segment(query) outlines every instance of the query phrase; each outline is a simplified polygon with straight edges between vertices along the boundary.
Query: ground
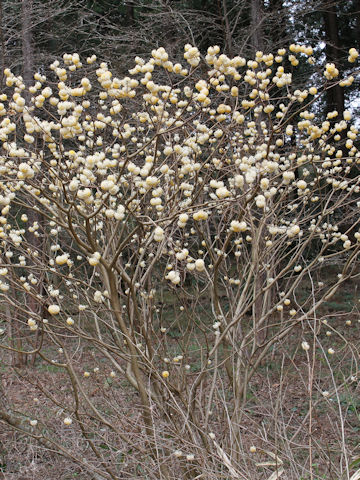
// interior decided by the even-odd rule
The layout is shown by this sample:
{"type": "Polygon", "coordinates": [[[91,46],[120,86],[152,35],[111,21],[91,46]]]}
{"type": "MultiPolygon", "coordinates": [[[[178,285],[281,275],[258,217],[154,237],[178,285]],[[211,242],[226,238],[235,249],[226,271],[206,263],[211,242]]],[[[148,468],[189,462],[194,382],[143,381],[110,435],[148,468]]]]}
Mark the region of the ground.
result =
{"type": "MultiPolygon", "coordinates": [[[[309,363],[306,351],[302,350],[299,343],[301,332],[295,329],[285,341],[275,344],[270,356],[261,365],[252,380],[247,394],[242,421],[242,442],[248,468],[253,471],[253,478],[268,478],[274,469],[272,465],[256,466],[257,463],[273,461],[265,452],[275,452],[283,461],[285,472],[283,478],[308,480],[311,476],[301,467],[309,463],[309,438],[312,444],[313,479],[339,480],[339,465],[344,463],[344,453],[350,461],[359,457],[360,419],[360,391],[359,378],[350,378],[356,370],[359,359],[360,329],[359,302],[356,282],[348,282],[341,291],[324,305],[318,314],[329,323],[323,324],[318,339],[313,379],[309,394],[309,363]],[[330,346],[336,352],[332,355],[321,355],[321,348],[325,353],[330,346]],[[257,454],[249,454],[251,445],[257,447],[257,454]],[[309,413],[309,402],[313,403],[310,417],[309,413]]],[[[66,439],[65,446],[74,452],[82,450],[84,455],[88,453],[78,430],[74,429],[70,433],[61,421],[66,413],[61,407],[56,409],[48,397],[59,397],[64,405],[73,403],[72,392],[65,373],[60,369],[37,358],[34,365],[18,369],[17,374],[9,365],[9,355],[3,353],[1,359],[1,379],[8,403],[13,405],[13,411],[25,412],[28,419],[44,418],[47,425],[54,424],[57,435],[66,439]],[[39,385],[46,389],[47,395],[39,389],[39,385]]],[[[29,480],[74,479],[89,480],[89,476],[82,467],[38,444],[36,440],[12,430],[2,423],[0,433],[0,476],[7,480],[29,480]]],[[[118,405],[118,412],[113,418],[120,428],[128,431],[135,438],[140,429],[137,393],[124,380],[112,379],[100,367],[100,373],[92,374],[87,387],[87,393],[96,404],[118,405]]],[[[95,352],[84,349],[76,354],[76,365],[80,372],[80,364],[91,369],[94,364],[95,352]]],[[[223,411],[213,411],[218,438],[226,435],[223,411]]],[[[122,470],[121,478],[143,478],[139,469],[138,473],[130,472],[125,454],[121,454],[122,470]]],[[[178,340],[178,332],[175,328],[169,336],[175,351],[178,340]]],[[[104,437],[103,450],[108,449],[107,442],[111,443],[113,439],[104,437]]],[[[54,349],[47,353],[56,357],[58,352],[54,349]]],[[[303,286],[303,294],[308,296],[307,285],[303,286]]],[[[194,365],[196,365],[196,349],[194,345],[194,365]]],[[[94,476],[95,480],[102,478],[94,476]]]]}

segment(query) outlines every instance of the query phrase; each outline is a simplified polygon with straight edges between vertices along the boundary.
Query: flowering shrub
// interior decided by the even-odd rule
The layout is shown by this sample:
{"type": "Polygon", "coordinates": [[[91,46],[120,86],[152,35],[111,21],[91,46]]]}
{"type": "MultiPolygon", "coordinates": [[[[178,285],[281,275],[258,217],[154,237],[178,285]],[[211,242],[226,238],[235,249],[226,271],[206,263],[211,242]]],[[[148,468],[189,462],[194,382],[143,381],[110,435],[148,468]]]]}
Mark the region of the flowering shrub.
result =
{"type": "MultiPolygon", "coordinates": [[[[311,444],[312,392],[325,401],[311,366],[319,356],[331,370],[335,348],[323,349],[322,338],[326,324],[321,308],[345,282],[355,277],[360,246],[357,129],[348,110],[341,119],[333,111],[319,121],[313,108],[340,75],[333,63],[325,66],[322,84],[293,90],[291,73],[285,65],[287,59],[294,69],[303,59],[313,63],[311,47],[295,45],[274,55],[257,52],[255,59],[229,58],[216,46],[210,47],[204,59],[196,47],[185,45],[184,65],[172,63],[163,47],[153,51],[149,61],[137,57],[128,77],[118,78],[93,55],[84,66],[77,54],[63,56],[63,65],[54,61],[47,77],[37,72],[28,94],[22,79],[5,69],[7,91],[0,96],[1,182],[0,206],[2,330],[0,345],[4,352],[28,354],[57,368],[72,395],[70,402],[61,390],[55,396],[38,382],[51,412],[60,412],[58,421],[41,414],[29,423],[26,412],[0,411],[0,419],[24,432],[102,478],[138,478],[137,466],[141,464],[141,478],[203,478],[248,478],[254,463],[255,446],[244,446],[242,429],[252,382],[277,349],[290,358],[293,354],[281,348],[293,337],[309,365],[309,387],[304,389],[309,408],[296,433],[286,431],[278,443],[268,438],[258,451],[276,460],[262,465],[281,474],[287,446],[304,432],[310,435],[308,459],[301,468],[297,459],[291,466],[294,477],[312,468],[312,456],[317,447],[311,444]],[[130,416],[116,390],[124,379],[131,388],[133,410],[130,416]],[[82,435],[78,453],[68,449],[65,439],[75,431],[82,435]],[[91,370],[86,368],[81,353],[91,352],[91,370]],[[337,276],[323,275],[327,267],[337,268],[337,276]],[[90,393],[95,387],[101,390],[101,400],[90,393]],[[300,295],[305,284],[311,286],[309,295],[300,295]]],[[[358,370],[354,342],[343,337],[343,349],[354,361],[341,386],[354,384],[358,370]]],[[[344,443],[341,469],[348,469],[349,451],[344,443]]],[[[348,61],[354,62],[359,53],[351,48],[348,61]]],[[[350,77],[339,80],[343,87],[352,83],[350,77]]],[[[328,390],[339,392],[335,381],[328,390]]],[[[325,465],[327,452],[320,450],[325,465]]]]}

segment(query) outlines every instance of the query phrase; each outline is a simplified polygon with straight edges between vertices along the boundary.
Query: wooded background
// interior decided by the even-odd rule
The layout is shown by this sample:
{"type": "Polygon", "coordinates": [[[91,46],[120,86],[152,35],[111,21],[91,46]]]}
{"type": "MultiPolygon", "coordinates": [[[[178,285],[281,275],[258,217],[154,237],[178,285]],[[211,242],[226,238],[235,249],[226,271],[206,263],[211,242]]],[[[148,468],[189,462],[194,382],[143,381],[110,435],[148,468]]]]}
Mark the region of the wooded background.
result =
{"type": "MultiPolygon", "coordinates": [[[[336,63],[342,74],[347,67],[342,62],[350,47],[359,48],[360,16],[360,0],[333,1],[323,0],[226,0],[211,0],[155,1],[139,0],[129,1],[107,0],[94,1],[86,0],[75,1],[59,0],[2,0],[0,4],[0,16],[1,70],[6,65],[17,74],[22,73],[27,84],[31,83],[31,72],[44,69],[50,62],[66,53],[76,52],[82,55],[96,54],[119,74],[124,74],[136,55],[147,55],[154,48],[163,46],[174,59],[182,59],[184,46],[187,42],[195,45],[204,53],[209,45],[220,45],[221,51],[230,56],[240,54],[249,57],[257,50],[273,52],[294,42],[307,43],[315,47],[314,58],[336,63]]],[[[341,115],[345,108],[344,104],[355,98],[359,84],[355,81],[345,94],[343,89],[336,87],[328,91],[326,105],[318,106],[329,111],[336,109],[341,115]]],[[[304,67],[294,70],[294,77],[300,84],[308,73],[304,67]]]]}

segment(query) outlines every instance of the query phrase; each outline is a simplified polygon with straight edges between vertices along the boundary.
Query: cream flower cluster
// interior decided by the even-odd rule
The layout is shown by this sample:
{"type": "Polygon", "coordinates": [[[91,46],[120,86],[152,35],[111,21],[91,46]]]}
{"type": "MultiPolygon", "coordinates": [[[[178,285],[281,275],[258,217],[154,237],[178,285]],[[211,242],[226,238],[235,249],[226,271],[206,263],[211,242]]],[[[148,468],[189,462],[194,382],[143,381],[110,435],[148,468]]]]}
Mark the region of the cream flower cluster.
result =
{"type": "MultiPolygon", "coordinates": [[[[285,244],[287,249],[310,237],[318,239],[323,246],[336,245],[346,256],[356,249],[360,234],[341,233],[336,224],[336,212],[329,210],[326,225],[316,220],[327,193],[336,199],[344,197],[348,203],[360,192],[359,180],[348,174],[360,161],[360,154],[357,148],[358,131],[349,108],[341,117],[335,109],[320,120],[312,108],[313,97],[321,97],[334,79],[338,81],[339,72],[334,64],[326,64],[323,77],[317,84],[294,88],[292,75],[287,66],[286,57],[294,67],[306,57],[308,61],[313,53],[311,47],[294,44],[273,54],[258,52],[249,61],[239,56],[231,58],[221,52],[218,46],[209,47],[204,62],[205,73],[199,67],[201,60],[200,50],[190,44],[185,46],[184,59],[191,68],[172,62],[164,48],[155,49],[148,61],[137,56],[134,66],[124,78],[117,78],[106,64],[91,56],[84,63],[76,53],[67,55],[49,67],[57,82],[49,83],[45,75],[35,73],[29,101],[22,78],[5,69],[6,91],[0,95],[0,137],[4,154],[0,157],[1,193],[0,239],[7,253],[23,248],[22,254],[6,257],[12,265],[32,265],[36,252],[29,253],[23,246],[26,231],[36,236],[44,235],[43,227],[24,214],[14,221],[18,207],[25,198],[51,220],[47,233],[50,242],[47,263],[52,273],[64,275],[72,286],[74,268],[84,260],[87,269],[99,275],[103,266],[114,268],[126,278],[131,274],[136,276],[130,287],[141,290],[147,267],[155,262],[165,267],[163,276],[169,286],[180,286],[188,274],[205,280],[220,260],[232,254],[240,263],[257,240],[257,225],[265,222],[261,232],[264,248],[275,251],[285,244]],[[76,254],[61,242],[67,236],[79,244],[76,254]]],[[[46,294],[60,305],[51,303],[48,310],[51,316],[60,315],[63,281],[58,293],[51,289],[46,294]]],[[[82,301],[102,305],[107,297],[97,284],[82,301]]],[[[35,291],[38,276],[34,272],[19,279],[23,291],[35,291]]],[[[8,269],[2,265],[0,291],[8,292],[8,269]]],[[[290,271],[300,274],[305,268],[296,260],[290,271]]],[[[228,284],[239,285],[241,279],[226,275],[228,284]]],[[[348,62],[354,63],[359,53],[351,48],[348,62]]],[[[348,76],[340,82],[344,87],[351,83],[348,76]]],[[[76,289],[72,289],[71,297],[78,301],[76,289]]],[[[70,316],[65,325],[74,326],[70,316]]],[[[79,302],[79,311],[88,308],[79,302]]]]}

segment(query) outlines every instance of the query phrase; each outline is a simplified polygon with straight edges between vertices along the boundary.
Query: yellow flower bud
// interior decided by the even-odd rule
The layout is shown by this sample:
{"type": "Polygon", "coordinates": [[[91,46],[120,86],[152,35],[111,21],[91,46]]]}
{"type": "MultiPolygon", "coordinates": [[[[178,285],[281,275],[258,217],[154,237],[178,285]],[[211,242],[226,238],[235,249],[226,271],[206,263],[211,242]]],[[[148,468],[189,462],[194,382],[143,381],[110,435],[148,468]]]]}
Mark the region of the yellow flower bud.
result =
{"type": "Polygon", "coordinates": [[[53,304],[48,307],[48,312],[52,315],[57,315],[60,311],[60,307],[57,305],[53,304]]]}

